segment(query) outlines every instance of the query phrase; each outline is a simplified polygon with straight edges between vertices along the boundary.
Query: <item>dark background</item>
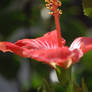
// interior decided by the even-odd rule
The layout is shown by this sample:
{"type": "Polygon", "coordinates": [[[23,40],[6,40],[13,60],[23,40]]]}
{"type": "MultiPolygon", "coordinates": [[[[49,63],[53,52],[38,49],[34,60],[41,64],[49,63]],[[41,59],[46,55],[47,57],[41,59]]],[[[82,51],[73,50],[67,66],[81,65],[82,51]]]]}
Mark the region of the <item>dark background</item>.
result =
{"type": "MultiPolygon", "coordinates": [[[[0,41],[9,41],[14,42],[20,39],[27,38],[33,38],[41,36],[45,33],[54,29],[55,29],[54,19],[53,16],[48,15],[48,11],[45,7],[45,3],[44,0],[0,0],[0,41]]],[[[55,74],[55,71],[49,66],[31,59],[25,59],[11,53],[4,53],[0,52],[0,92],[48,92],[63,92],[61,87],[58,85],[57,78],[55,74]],[[48,90],[50,91],[45,91],[48,90]]],[[[85,36],[92,37],[92,18],[83,15],[82,1],[80,0],[62,0],[63,5],[62,5],[61,9],[63,10],[63,14],[60,17],[60,21],[62,32],[63,37],[66,39],[68,47],[70,45],[75,38],[81,36],[85,36]]],[[[76,82],[81,88],[81,80],[83,79],[89,91],[90,92],[92,92],[92,51],[88,52],[84,56],[77,64],[73,65],[73,79],[77,81],[76,82]]]]}

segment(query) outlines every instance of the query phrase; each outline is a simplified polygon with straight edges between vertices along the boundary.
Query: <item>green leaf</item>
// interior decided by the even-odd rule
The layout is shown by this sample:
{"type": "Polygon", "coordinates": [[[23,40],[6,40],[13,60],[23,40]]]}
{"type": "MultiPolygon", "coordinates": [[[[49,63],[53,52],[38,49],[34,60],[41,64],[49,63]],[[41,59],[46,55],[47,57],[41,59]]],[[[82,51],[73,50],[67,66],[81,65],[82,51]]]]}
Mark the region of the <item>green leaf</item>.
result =
{"type": "Polygon", "coordinates": [[[85,15],[91,17],[92,17],[92,0],[83,0],[83,10],[85,15]]]}

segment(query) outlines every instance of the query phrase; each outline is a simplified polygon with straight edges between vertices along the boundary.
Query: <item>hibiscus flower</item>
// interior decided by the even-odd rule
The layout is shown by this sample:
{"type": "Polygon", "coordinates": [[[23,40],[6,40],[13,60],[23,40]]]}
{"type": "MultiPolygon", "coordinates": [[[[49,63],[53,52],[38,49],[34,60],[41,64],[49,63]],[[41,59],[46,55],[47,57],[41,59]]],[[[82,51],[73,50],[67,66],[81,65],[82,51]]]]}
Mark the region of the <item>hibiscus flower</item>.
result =
{"type": "Polygon", "coordinates": [[[44,36],[34,39],[26,39],[20,40],[14,43],[8,42],[0,42],[0,51],[6,52],[10,52],[15,53],[20,56],[26,58],[31,58],[36,60],[39,61],[46,63],[54,67],[55,69],[55,65],[57,65],[64,68],[68,68],[71,64],[73,64],[78,61],[79,61],[79,60],[83,55],[85,53],[90,50],[92,50],[92,38],[84,37],[80,37],[75,39],[71,45],[70,47],[66,46],[65,45],[65,41],[62,37],[62,40],[60,41],[62,44],[62,45],[60,48],[58,45],[57,34],[56,30],[49,32],[44,35],[44,36]]]}
{"type": "Polygon", "coordinates": [[[61,2],[58,0],[44,0],[49,4],[46,4],[47,8],[51,10],[50,14],[52,14],[54,16],[56,25],[56,30],[54,30],[45,34],[44,36],[34,39],[26,39],[20,40],[14,43],[8,42],[0,42],[0,51],[6,52],[10,52],[15,53],[20,56],[26,58],[31,58],[48,64],[55,68],[56,68],[56,64],[57,65],[61,67],[66,68],[71,67],[69,66],[75,63],[75,62],[79,61],[80,58],[88,51],[92,50],[92,38],[84,37],[82,37],[76,38],[70,46],[71,47],[65,46],[65,40],[62,38],[61,33],[60,25],[59,20],[59,14],[62,14],[62,11],[57,7],[61,6],[61,2]]]}

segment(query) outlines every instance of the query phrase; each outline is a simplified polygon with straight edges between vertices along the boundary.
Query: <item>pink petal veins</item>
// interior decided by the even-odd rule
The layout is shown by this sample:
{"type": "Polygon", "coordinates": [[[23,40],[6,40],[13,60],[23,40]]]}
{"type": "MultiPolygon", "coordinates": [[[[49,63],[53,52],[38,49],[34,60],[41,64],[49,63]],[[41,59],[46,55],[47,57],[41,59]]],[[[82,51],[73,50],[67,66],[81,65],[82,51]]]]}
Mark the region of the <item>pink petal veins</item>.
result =
{"type": "MultiPolygon", "coordinates": [[[[17,41],[15,44],[24,48],[30,49],[34,48],[32,49],[39,49],[44,48],[42,49],[51,48],[58,48],[57,36],[56,31],[56,30],[49,32],[44,35],[44,36],[34,39],[25,39],[17,41]]],[[[64,46],[65,43],[65,41],[63,38],[61,42],[64,46]]]]}
{"type": "Polygon", "coordinates": [[[88,51],[92,50],[92,38],[84,37],[78,37],[80,38],[76,38],[73,42],[70,47],[71,50],[78,49],[82,51],[84,53],[88,52],[88,51]]]}
{"type": "Polygon", "coordinates": [[[67,64],[69,59],[70,59],[71,53],[71,52],[68,47],[56,48],[42,49],[44,48],[40,49],[28,49],[17,45],[9,42],[0,42],[0,50],[4,52],[10,52],[15,53],[20,56],[26,58],[32,58],[39,61],[46,63],[50,65],[52,65],[52,63],[56,63],[54,64],[61,66],[65,68],[67,64]]]}
{"type": "Polygon", "coordinates": [[[69,49],[74,52],[72,53],[75,53],[75,56],[73,58],[73,63],[78,62],[76,61],[80,61],[79,60],[83,55],[85,53],[91,50],[92,50],[92,38],[84,37],[78,37],[80,38],[76,38],[71,45],[69,49]]]}
{"type": "Polygon", "coordinates": [[[39,61],[46,63],[52,66],[58,65],[64,68],[66,68],[70,67],[70,65],[75,63],[75,62],[79,61],[79,60],[83,55],[85,53],[90,50],[92,50],[92,38],[84,37],[80,37],[74,40],[70,47],[71,48],[69,48],[65,46],[64,47],[65,42],[64,38],[61,42],[63,45],[62,47],[58,47],[57,37],[56,32],[56,30],[54,30],[54,31],[46,33],[44,36],[34,39],[26,39],[20,40],[15,43],[7,42],[0,42],[0,51],[6,52],[10,52],[15,53],[20,56],[26,58],[32,58],[39,61]]]}

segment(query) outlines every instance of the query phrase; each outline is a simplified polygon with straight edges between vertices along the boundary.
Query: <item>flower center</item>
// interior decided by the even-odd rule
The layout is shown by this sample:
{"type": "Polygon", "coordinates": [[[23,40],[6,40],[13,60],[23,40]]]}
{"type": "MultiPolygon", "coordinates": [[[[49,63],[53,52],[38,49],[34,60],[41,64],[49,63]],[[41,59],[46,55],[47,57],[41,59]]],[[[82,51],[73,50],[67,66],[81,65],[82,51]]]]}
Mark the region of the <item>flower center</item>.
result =
{"type": "Polygon", "coordinates": [[[53,15],[55,19],[56,29],[57,33],[58,47],[61,47],[62,45],[61,40],[62,42],[61,31],[60,33],[61,30],[59,20],[59,14],[62,14],[62,9],[61,11],[58,7],[62,5],[60,1],[58,0],[45,0],[45,2],[49,3],[45,5],[47,6],[46,7],[50,10],[52,11],[48,13],[52,15],[53,15]]]}

